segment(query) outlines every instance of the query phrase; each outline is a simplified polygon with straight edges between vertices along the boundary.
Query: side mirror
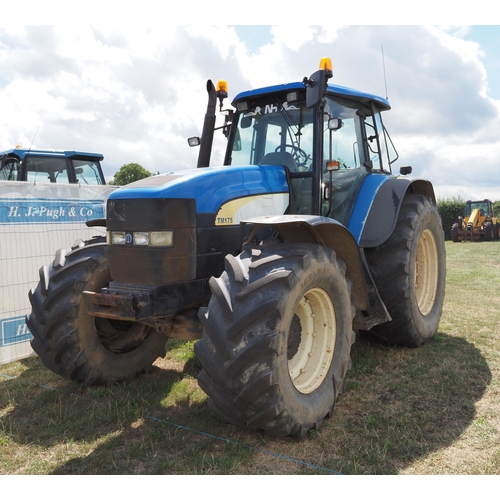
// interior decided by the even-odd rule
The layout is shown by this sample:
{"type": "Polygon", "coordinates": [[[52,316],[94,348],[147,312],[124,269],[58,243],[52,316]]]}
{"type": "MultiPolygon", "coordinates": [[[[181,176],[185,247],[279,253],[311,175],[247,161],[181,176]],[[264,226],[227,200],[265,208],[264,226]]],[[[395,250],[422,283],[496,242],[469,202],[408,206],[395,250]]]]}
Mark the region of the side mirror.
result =
{"type": "Polygon", "coordinates": [[[412,173],[412,167],[410,166],[405,166],[400,168],[400,174],[403,175],[408,175],[412,173]]]}
{"type": "Polygon", "coordinates": [[[240,120],[240,127],[243,129],[249,128],[252,124],[252,117],[248,116],[242,116],[240,120]]]}
{"type": "Polygon", "coordinates": [[[303,82],[306,87],[306,105],[309,109],[319,104],[323,97],[326,88],[328,76],[325,70],[318,70],[309,77],[311,78],[304,77],[303,82]]]}

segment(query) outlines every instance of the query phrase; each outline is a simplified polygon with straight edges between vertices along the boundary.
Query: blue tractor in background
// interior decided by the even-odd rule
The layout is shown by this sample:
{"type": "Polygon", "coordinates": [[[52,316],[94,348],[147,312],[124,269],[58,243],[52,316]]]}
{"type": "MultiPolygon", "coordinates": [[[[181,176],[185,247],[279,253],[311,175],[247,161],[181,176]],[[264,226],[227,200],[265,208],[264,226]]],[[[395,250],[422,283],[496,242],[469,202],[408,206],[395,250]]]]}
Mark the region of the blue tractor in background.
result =
{"type": "Polygon", "coordinates": [[[29,294],[33,310],[26,319],[33,336],[32,345],[47,367],[64,377],[90,384],[110,384],[142,373],[164,352],[167,338],[196,339],[195,352],[202,366],[198,384],[208,394],[211,410],[230,423],[280,436],[305,436],[310,429],[317,429],[332,412],[350,366],[350,352],[357,333],[390,345],[420,346],[436,333],[441,316],[445,289],[445,256],[444,237],[431,182],[404,177],[412,168],[402,166],[399,177],[391,173],[391,164],[398,158],[380,115],[391,108],[387,99],[327,83],[332,76],[330,59],[323,59],[319,70],[303,81],[242,92],[232,101],[233,110],[222,110],[227,92],[225,82],[207,83],[208,105],[201,139],[191,138],[189,144],[200,146],[198,168],[146,178],[112,192],[107,203],[107,218],[92,224],[106,226],[107,237],[77,242],[71,249],[58,251],[52,264],[40,269],[40,283],[29,294]],[[222,130],[229,141],[223,167],[209,167],[218,98],[225,120],[222,130]]]}

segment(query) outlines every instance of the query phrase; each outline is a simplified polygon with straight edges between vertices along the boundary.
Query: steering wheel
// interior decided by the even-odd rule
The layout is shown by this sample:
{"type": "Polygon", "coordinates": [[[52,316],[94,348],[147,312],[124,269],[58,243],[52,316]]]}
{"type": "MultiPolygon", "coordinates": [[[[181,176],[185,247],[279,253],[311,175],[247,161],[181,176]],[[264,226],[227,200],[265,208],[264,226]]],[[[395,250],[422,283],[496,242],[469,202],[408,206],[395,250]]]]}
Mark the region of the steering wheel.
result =
{"type": "Polygon", "coordinates": [[[304,169],[308,170],[310,166],[306,163],[311,161],[310,156],[302,149],[300,147],[289,144],[284,145],[286,146],[278,146],[275,150],[275,152],[284,152],[288,153],[292,155],[300,170],[304,170],[304,169]]]}

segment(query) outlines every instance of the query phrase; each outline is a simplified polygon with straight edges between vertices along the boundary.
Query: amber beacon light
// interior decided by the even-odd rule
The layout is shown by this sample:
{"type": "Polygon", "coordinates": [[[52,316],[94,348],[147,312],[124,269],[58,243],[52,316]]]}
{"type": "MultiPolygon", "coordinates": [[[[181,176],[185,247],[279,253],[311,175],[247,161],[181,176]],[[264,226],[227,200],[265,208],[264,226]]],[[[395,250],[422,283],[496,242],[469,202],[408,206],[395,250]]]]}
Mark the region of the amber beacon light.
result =
{"type": "Polygon", "coordinates": [[[330,58],[326,57],[322,58],[321,58],[320,62],[319,69],[327,72],[329,78],[333,77],[332,63],[330,58]]]}

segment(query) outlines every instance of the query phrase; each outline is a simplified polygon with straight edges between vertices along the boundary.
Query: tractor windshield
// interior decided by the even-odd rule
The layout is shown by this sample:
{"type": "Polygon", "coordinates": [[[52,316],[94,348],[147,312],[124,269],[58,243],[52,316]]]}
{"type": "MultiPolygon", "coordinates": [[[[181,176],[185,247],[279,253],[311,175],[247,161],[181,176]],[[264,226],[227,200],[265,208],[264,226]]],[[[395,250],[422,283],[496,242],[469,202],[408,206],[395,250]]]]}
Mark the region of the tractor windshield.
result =
{"type": "Polygon", "coordinates": [[[270,96],[249,105],[248,111],[241,113],[235,140],[233,144],[231,164],[235,165],[262,164],[277,164],[286,166],[291,172],[306,172],[312,168],[313,148],[313,110],[305,107],[305,102],[280,100],[275,96],[270,96]]]}

